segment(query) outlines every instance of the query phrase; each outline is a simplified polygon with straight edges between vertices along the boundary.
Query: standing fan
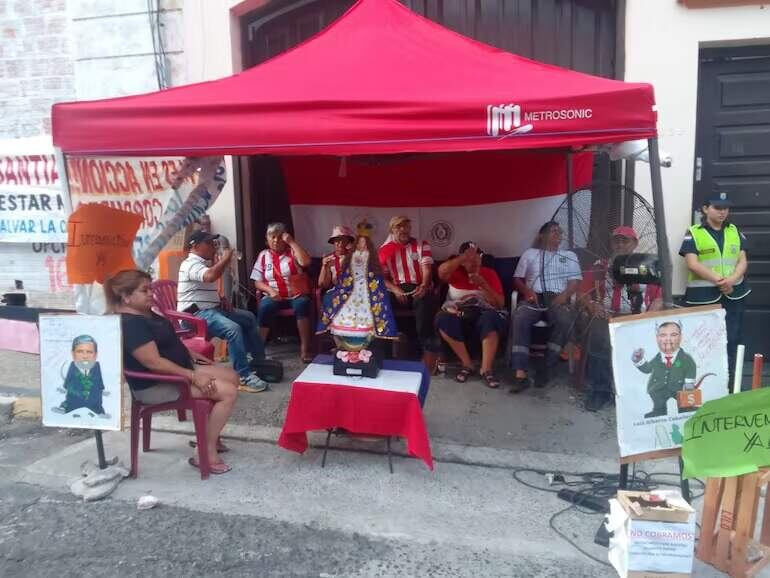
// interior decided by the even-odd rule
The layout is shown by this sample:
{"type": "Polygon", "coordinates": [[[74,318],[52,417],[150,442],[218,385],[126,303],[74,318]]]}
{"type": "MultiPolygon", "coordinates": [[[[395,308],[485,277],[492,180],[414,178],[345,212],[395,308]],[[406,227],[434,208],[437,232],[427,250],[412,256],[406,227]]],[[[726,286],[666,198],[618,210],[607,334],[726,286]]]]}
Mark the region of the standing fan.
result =
{"type": "Polygon", "coordinates": [[[609,259],[611,253],[610,246],[611,233],[616,227],[624,225],[633,227],[637,234],[639,241],[635,252],[657,256],[657,246],[656,227],[653,208],[640,194],[617,183],[594,183],[593,188],[576,191],[572,196],[572,246],[570,247],[569,231],[570,227],[569,207],[570,203],[569,199],[565,199],[553,215],[552,220],[558,223],[564,232],[562,248],[575,251],[581,262],[581,268],[585,273],[596,261],[609,259]],[[596,203],[597,195],[601,195],[602,203],[596,203]]]}

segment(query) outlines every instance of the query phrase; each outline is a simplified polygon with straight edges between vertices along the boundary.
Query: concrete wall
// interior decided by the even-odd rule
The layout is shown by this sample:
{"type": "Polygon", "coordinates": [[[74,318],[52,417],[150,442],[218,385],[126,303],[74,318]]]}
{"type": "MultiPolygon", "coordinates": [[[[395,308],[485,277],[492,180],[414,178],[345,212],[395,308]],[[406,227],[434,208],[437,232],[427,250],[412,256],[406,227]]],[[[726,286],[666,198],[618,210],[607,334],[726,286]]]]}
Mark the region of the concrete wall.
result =
{"type": "MultiPolygon", "coordinates": [[[[673,167],[662,169],[668,236],[674,264],[674,293],[683,293],[686,281],[685,267],[677,252],[685,231],[691,223],[696,126],[698,55],[699,47],[770,43],[770,6],[751,6],[702,9],[687,9],[674,0],[628,0],[626,18],[626,80],[650,82],[654,85],[658,107],[661,147],[673,156],[673,167]]],[[[648,165],[641,163],[637,166],[636,189],[649,198],[650,183],[648,165]]]]}
{"type": "MultiPolygon", "coordinates": [[[[119,96],[157,90],[152,41],[146,0],[0,0],[0,138],[17,138],[51,134],[50,110],[54,102],[119,96]]],[[[183,0],[161,0],[161,26],[167,53],[170,85],[181,84],[187,81],[183,55],[183,0]]]]}
{"type": "Polygon", "coordinates": [[[50,107],[59,100],[70,100],[75,98],[74,64],[72,57],[73,50],[69,35],[69,22],[66,10],[65,0],[2,0],[0,4],[0,115],[0,138],[30,137],[50,133],[50,107]]]}
{"type": "MultiPolygon", "coordinates": [[[[156,75],[150,19],[156,13],[148,14],[147,0],[66,0],[73,42],[76,94],[78,99],[95,99],[154,91],[159,89],[156,75]]],[[[186,77],[183,56],[183,0],[160,0],[161,12],[161,32],[167,57],[168,74],[166,78],[167,85],[171,86],[186,83],[186,77]]]]}
{"type": "MultiPolygon", "coordinates": [[[[187,82],[197,82],[229,76],[242,70],[241,57],[239,16],[264,5],[268,0],[216,0],[186,0],[184,7],[184,47],[187,82]]],[[[209,211],[213,230],[227,237],[235,245],[236,239],[235,207],[232,157],[226,157],[228,181],[216,202],[209,211]]]]}

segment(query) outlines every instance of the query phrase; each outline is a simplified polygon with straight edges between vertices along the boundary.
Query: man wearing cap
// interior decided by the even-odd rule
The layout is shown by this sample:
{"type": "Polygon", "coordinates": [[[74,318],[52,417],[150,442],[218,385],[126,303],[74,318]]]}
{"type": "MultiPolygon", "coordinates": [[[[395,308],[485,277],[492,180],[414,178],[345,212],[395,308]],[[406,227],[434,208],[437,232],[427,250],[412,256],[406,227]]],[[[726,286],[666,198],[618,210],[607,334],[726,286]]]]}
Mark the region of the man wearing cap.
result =
{"type": "Polygon", "coordinates": [[[590,411],[597,411],[614,399],[608,318],[648,311],[654,311],[662,308],[662,294],[660,285],[639,284],[625,285],[617,282],[613,279],[610,269],[615,256],[632,254],[638,246],[638,235],[631,226],[619,226],[613,230],[610,242],[611,256],[607,259],[597,260],[593,265],[594,281],[593,291],[580,298],[584,314],[587,318],[587,385],[585,397],[585,408],[590,411]]]}
{"type": "Polygon", "coordinates": [[[219,236],[199,230],[190,236],[187,245],[189,249],[188,257],[179,266],[177,305],[179,311],[191,313],[207,321],[209,334],[227,340],[229,354],[233,362],[233,368],[239,374],[242,391],[253,393],[264,391],[268,388],[267,383],[251,372],[247,352],[256,360],[261,360],[265,357],[263,343],[259,335],[256,315],[246,310],[224,307],[215,283],[223,274],[230,263],[233,253],[232,249],[225,249],[216,264],[209,265],[216,255],[215,241],[219,236]]]}
{"type": "Polygon", "coordinates": [[[690,227],[685,235],[679,254],[684,257],[689,271],[685,298],[686,304],[691,306],[718,303],[726,310],[727,347],[730,382],[734,376],[737,345],[742,341],[742,329],[745,298],[751,292],[744,277],[747,269],[746,238],[728,219],[731,203],[726,193],[722,192],[707,200],[701,208],[702,216],[701,223],[690,227]]]}
{"type": "Polygon", "coordinates": [[[391,218],[389,225],[389,237],[379,250],[379,260],[383,269],[386,286],[400,306],[408,306],[414,309],[418,339],[423,350],[424,361],[431,370],[435,362],[438,347],[433,323],[436,309],[431,289],[433,260],[431,246],[425,241],[419,241],[411,236],[411,220],[404,215],[391,218]]]}
{"type": "Polygon", "coordinates": [[[318,285],[321,290],[325,291],[335,284],[339,275],[346,263],[346,261],[351,252],[355,239],[352,231],[349,227],[342,225],[336,225],[333,230],[328,242],[334,246],[334,251],[322,258],[321,269],[318,280],[318,285]]]}

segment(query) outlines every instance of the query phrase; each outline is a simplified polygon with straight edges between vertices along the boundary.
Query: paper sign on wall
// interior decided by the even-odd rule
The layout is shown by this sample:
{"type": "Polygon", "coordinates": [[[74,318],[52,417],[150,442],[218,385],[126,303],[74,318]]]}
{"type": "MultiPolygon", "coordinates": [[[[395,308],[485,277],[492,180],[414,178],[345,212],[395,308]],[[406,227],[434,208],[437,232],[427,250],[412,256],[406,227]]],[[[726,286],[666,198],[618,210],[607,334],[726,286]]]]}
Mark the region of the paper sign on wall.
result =
{"type": "Polygon", "coordinates": [[[89,204],[81,207],[71,215],[68,224],[68,232],[67,269],[69,282],[73,284],[88,284],[94,281],[101,283],[113,273],[122,270],[136,268],[132,255],[133,240],[142,220],[138,215],[98,204],[89,204]]]}

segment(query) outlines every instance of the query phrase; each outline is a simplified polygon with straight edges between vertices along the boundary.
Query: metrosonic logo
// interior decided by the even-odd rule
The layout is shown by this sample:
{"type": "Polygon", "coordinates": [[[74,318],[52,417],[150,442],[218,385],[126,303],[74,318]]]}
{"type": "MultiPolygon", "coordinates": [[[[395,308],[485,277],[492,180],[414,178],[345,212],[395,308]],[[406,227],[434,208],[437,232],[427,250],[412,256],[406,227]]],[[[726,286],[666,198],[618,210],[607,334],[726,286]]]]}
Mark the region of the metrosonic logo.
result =
{"type": "Polygon", "coordinates": [[[564,121],[592,119],[594,111],[590,108],[541,110],[523,112],[519,104],[487,105],[487,135],[494,137],[504,137],[524,134],[532,131],[534,122],[549,121],[564,121]]]}
{"type": "Polygon", "coordinates": [[[487,105],[487,134],[494,137],[502,135],[504,136],[527,133],[532,130],[533,126],[532,124],[521,125],[522,115],[521,106],[516,104],[503,104],[499,105],[487,105]]]}

